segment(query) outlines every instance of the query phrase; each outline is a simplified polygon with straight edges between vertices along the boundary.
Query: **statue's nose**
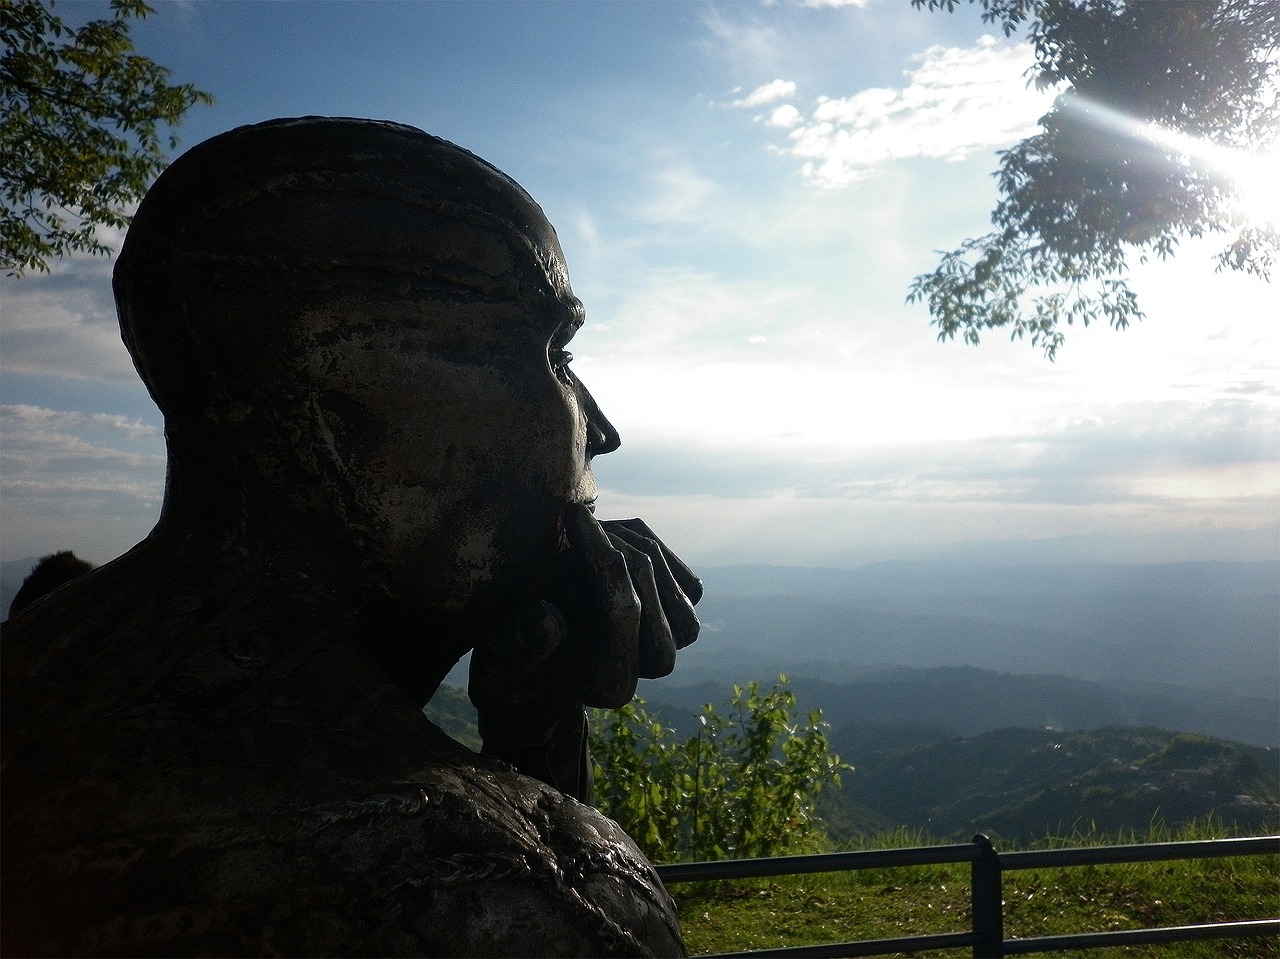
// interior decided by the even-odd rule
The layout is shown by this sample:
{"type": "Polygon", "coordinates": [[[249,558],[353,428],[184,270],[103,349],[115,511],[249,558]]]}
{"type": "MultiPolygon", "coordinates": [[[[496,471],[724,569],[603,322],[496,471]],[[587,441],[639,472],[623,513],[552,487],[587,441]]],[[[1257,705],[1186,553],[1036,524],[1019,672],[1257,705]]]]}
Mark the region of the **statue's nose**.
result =
{"type": "Polygon", "coordinates": [[[597,410],[594,416],[588,420],[587,431],[587,446],[586,451],[588,458],[614,451],[621,445],[620,436],[610,422],[597,410]]]}
{"type": "Polygon", "coordinates": [[[586,455],[588,459],[614,451],[621,445],[621,439],[617,431],[601,411],[589,391],[579,380],[577,384],[581,404],[586,415],[586,455]]]}

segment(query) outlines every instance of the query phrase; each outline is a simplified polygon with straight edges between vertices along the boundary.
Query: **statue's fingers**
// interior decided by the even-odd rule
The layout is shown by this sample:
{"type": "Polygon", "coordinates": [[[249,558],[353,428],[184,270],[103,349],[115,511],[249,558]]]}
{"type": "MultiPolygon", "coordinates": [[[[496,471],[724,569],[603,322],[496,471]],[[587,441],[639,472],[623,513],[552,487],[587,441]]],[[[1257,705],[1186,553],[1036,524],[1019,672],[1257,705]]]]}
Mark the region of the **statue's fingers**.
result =
{"type": "MultiPolygon", "coordinates": [[[[668,553],[657,540],[642,535],[623,525],[610,522],[605,525],[608,535],[616,542],[624,542],[631,547],[644,553],[651,560],[658,597],[676,649],[684,648],[696,640],[700,629],[700,624],[692,602],[679,584],[679,580],[669,566],[667,560],[668,553]]],[[[642,615],[647,611],[642,595],[642,615]]]]}
{"type": "Polygon", "coordinates": [[[585,506],[573,504],[565,512],[565,529],[570,545],[583,569],[596,609],[598,622],[586,638],[585,646],[587,654],[583,679],[583,702],[592,706],[618,708],[630,701],[634,695],[639,676],[639,637],[641,621],[641,604],[630,576],[625,558],[612,544],[600,525],[585,506]]]}
{"type": "Polygon", "coordinates": [[[651,529],[643,520],[636,518],[623,520],[603,520],[602,525],[610,531],[620,527],[652,541],[662,552],[665,562],[679,586],[692,604],[697,605],[703,594],[703,583],[694,571],[677,556],[651,529]]]}
{"type": "Polygon", "coordinates": [[[676,656],[676,644],[664,608],[655,574],[655,563],[649,554],[628,544],[620,537],[609,535],[614,545],[624,555],[633,585],[640,600],[641,619],[638,640],[638,665],[640,678],[654,679],[668,675],[674,668],[676,656]]]}

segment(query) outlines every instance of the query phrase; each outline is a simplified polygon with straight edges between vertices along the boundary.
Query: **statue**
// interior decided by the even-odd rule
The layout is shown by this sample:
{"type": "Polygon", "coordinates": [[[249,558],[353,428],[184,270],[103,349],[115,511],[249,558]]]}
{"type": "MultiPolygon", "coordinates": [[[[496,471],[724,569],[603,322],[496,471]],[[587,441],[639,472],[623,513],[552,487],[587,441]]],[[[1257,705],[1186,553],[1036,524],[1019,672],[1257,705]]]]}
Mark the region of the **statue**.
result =
{"type": "Polygon", "coordinates": [[[589,794],[583,705],[622,706],[641,677],[669,673],[678,648],[696,639],[699,581],[640,521],[596,521],[590,459],[618,447],[619,437],[571,369],[567,344],[583,320],[553,228],[520,186],[471,153],[410,127],[366,120],[306,118],[239,128],[194,147],[159,178],[139,208],[114,271],[122,336],[165,419],[169,464],[163,512],[154,531],[131,551],[36,603],[5,626],[3,665],[3,953],[11,955],[683,955],[672,903],[649,864],[616,825],[576,799],[589,794]],[[423,717],[421,708],[459,658],[473,648],[470,688],[486,744],[482,755],[457,744],[423,717]]]}

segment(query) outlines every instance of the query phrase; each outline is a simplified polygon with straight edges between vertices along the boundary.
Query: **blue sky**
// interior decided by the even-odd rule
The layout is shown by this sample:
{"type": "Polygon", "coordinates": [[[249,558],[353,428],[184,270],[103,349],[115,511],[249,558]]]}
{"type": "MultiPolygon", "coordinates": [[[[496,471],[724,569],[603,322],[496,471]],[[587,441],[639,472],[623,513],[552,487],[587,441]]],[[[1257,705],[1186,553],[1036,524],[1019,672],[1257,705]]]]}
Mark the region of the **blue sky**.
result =
{"type": "MultiPolygon", "coordinates": [[[[216,96],[216,106],[195,108],[178,132],[185,147],[244,122],[309,114],[365,116],[406,122],[459,143],[510,173],[540,202],[559,231],[588,321],[573,345],[576,368],[623,435],[624,448],[597,461],[602,517],[640,515],[694,564],[746,562],[841,565],[921,557],[1133,561],[1275,558],[1280,550],[1280,341],[1276,286],[1213,270],[1214,243],[1186,243],[1175,260],[1134,271],[1148,320],[1130,331],[1074,330],[1053,365],[1034,348],[992,334],[979,348],[937,343],[924,308],[903,303],[911,277],[933,266],[935,253],[987,228],[997,151],[1030,132],[1048,103],[1022,81],[1031,54],[1017,39],[994,38],[970,7],[948,15],[913,10],[905,0],[835,3],[166,2],[134,32],[140,50],[216,96]]],[[[72,257],[47,274],[0,281],[3,518],[0,559],[69,548],[102,563],[143,537],[158,516],[165,470],[160,420],[117,338],[107,258],[72,257]]],[[[56,8],[69,20],[101,15],[106,3],[62,2],[56,8]]]]}

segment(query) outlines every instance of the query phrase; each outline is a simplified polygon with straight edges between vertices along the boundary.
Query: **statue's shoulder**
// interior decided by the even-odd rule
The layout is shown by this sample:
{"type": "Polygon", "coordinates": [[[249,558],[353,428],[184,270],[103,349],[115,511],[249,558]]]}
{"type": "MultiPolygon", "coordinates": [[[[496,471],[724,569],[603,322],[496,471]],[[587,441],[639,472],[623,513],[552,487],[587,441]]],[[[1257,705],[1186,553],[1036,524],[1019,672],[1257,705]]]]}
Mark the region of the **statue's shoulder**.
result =
{"type": "Polygon", "coordinates": [[[200,595],[173,576],[138,599],[103,578],[33,608],[10,624],[22,654],[10,660],[6,630],[6,681],[21,691],[6,707],[22,704],[4,729],[4,955],[164,954],[617,955],[681,954],[682,946],[672,904],[650,866],[615,824],[591,809],[452,741],[341,638],[332,609],[315,615],[275,601],[250,603],[235,589],[200,595]]]}
{"type": "Polygon", "coordinates": [[[31,955],[194,954],[291,954],[648,956],[683,954],[673,905],[648,863],[612,821],[547,787],[479,756],[469,765],[461,751],[445,753],[396,779],[377,781],[302,765],[278,769],[187,767],[160,780],[145,771],[128,781],[81,782],[108,823],[96,823],[86,804],[7,838],[5,851],[6,953],[31,955]]]}

